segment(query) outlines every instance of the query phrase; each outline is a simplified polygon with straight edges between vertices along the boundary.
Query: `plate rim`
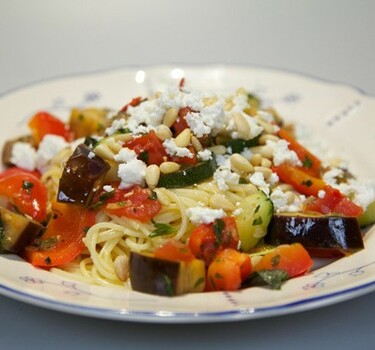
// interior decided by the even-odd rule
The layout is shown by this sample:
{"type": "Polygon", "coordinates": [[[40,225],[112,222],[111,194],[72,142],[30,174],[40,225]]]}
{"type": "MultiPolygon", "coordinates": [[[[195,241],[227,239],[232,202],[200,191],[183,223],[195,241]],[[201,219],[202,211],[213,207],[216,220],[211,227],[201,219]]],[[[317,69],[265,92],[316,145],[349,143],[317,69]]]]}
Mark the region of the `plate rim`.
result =
{"type": "MultiPolygon", "coordinates": [[[[154,311],[143,311],[137,310],[115,309],[82,305],[55,300],[51,298],[40,296],[8,286],[0,282],[0,294],[9,298],[51,310],[91,317],[123,321],[157,323],[211,323],[255,319],[301,312],[342,302],[365,294],[375,290],[375,280],[343,289],[276,305],[244,309],[239,308],[230,310],[201,312],[172,312],[168,315],[161,315],[154,311]]],[[[118,71],[147,70],[183,68],[188,69],[205,69],[209,70],[218,69],[250,69],[276,72],[327,84],[333,87],[345,87],[360,95],[375,99],[375,95],[371,95],[362,89],[353,85],[323,78],[289,69],[272,66],[243,64],[211,63],[164,63],[166,64],[123,65],[115,67],[94,70],[69,73],[47,77],[14,87],[0,93],[0,100],[10,95],[30,89],[44,83],[62,82],[66,79],[84,78],[96,75],[111,73],[118,71]]]]}

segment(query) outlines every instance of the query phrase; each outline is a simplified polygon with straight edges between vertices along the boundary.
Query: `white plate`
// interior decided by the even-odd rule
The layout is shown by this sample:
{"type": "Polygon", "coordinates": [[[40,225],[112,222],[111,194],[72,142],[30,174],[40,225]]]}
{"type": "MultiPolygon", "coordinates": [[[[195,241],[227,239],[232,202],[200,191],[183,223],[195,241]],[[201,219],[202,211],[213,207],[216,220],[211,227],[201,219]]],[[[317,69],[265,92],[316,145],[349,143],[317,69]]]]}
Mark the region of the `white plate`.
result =
{"type": "MultiPolygon", "coordinates": [[[[71,106],[108,106],[119,109],[133,96],[144,96],[184,76],[193,88],[220,91],[231,91],[242,86],[258,94],[268,103],[276,107],[287,120],[298,120],[304,123],[335,151],[345,154],[354,173],[363,179],[369,178],[375,174],[375,164],[372,160],[372,152],[375,148],[374,120],[375,108],[375,99],[347,86],[338,85],[299,75],[275,70],[233,66],[159,66],[139,69],[131,68],[64,78],[43,82],[4,94],[0,99],[0,139],[4,140],[27,132],[26,121],[34,112],[44,109],[66,118],[71,106]]],[[[9,297],[48,308],[82,315],[128,321],[185,323],[192,322],[218,322],[266,317],[311,309],[345,300],[375,290],[375,227],[365,234],[365,250],[348,257],[338,260],[305,276],[291,280],[284,284],[280,292],[257,287],[234,292],[219,292],[207,294],[193,294],[170,298],[125,291],[119,288],[107,288],[69,281],[43,270],[34,268],[14,255],[0,255],[0,293],[9,297]]]]}

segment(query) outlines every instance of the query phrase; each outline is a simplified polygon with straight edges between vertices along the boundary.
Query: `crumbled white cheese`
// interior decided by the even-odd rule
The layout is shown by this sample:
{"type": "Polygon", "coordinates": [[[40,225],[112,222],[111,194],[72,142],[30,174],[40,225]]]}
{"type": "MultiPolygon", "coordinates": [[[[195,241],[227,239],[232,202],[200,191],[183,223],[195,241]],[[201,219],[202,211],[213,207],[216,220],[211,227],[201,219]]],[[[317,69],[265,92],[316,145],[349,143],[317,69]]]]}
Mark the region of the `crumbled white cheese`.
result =
{"type": "Polygon", "coordinates": [[[245,94],[238,94],[232,98],[233,107],[232,108],[230,111],[232,112],[236,112],[240,113],[244,111],[245,109],[250,108],[250,106],[248,102],[248,96],[245,94]]]}
{"type": "Polygon", "coordinates": [[[224,123],[224,109],[223,104],[220,99],[219,101],[213,104],[208,106],[204,106],[199,112],[191,112],[186,115],[185,119],[190,128],[194,135],[198,137],[202,137],[210,133],[214,135],[223,127],[224,123]]]}
{"type": "Polygon", "coordinates": [[[129,162],[129,161],[137,158],[137,155],[135,151],[125,147],[123,148],[122,148],[118,154],[114,155],[114,159],[118,162],[129,162]]]}
{"type": "MultiPolygon", "coordinates": [[[[255,118],[251,117],[245,113],[241,113],[244,119],[247,123],[249,126],[250,131],[246,138],[244,139],[248,140],[252,139],[260,135],[263,131],[263,127],[258,124],[255,118]]],[[[231,132],[231,138],[236,139],[240,138],[241,132],[240,130],[237,130],[237,126],[236,126],[233,118],[230,114],[227,130],[231,132]]]]}
{"type": "Polygon", "coordinates": [[[338,168],[333,168],[328,171],[324,173],[322,178],[325,183],[330,185],[333,186],[337,185],[337,179],[344,176],[344,173],[342,169],[338,168]]]}
{"type": "Polygon", "coordinates": [[[277,188],[271,193],[270,198],[273,203],[275,212],[297,212],[302,211],[304,202],[306,198],[302,195],[296,195],[294,198],[293,202],[288,204],[289,199],[287,194],[282,191],[281,189],[277,188]]]}
{"type": "Polygon", "coordinates": [[[235,185],[239,184],[240,176],[240,175],[231,171],[227,168],[221,167],[219,167],[215,172],[213,176],[214,180],[217,184],[219,189],[224,191],[229,189],[228,184],[232,184],[235,185]]]}
{"type": "Polygon", "coordinates": [[[132,159],[125,163],[119,164],[118,175],[121,180],[119,187],[121,189],[125,189],[137,184],[141,185],[145,184],[144,183],[145,174],[147,166],[143,161],[136,159],[132,159]]]}
{"type": "Polygon", "coordinates": [[[260,118],[268,123],[273,123],[275,120],[274,116],[270,113],[266,111],[262,110],[258,110],[257,113],[257,114],[260,118]]]}
{"type": "Polygon", "coordinates": [[[197,154],[199,159],[203,161],[206,161],[212,158],[212,152],[210,150],[206,149],[203,150],[198,152],[198,154],[197,154]]]}
{"type": "Polygon", "coordinates": [[[223,209],[214,209],[198,206],[200,207],[196,207],[188,208],[186,212],[186,213],[192,223],[197,225],[202,223],[207,224],[214,222],[216,219],[220,219],[226,215],[223,209]]]}
{"type": "Polygon", "coordinates": [[[207,135],[211,132],[211,128],[207,125],[206,125],[204,121],[201,117],[200,113],[192,112],[193,113],[188,113],[185,118],[186,121],[189,127],[193,133],[196,137],[204,137],[202,136],[207,135]]]}
{"type": "Polygon", "coordinates": [[[173,139],[166,139],[163,143],[163,145],[165,149],[168,154],[173,156],[184,157],[193,158],[194,156],[193,154],[188,148],[184,147],[178,147],[173,139]]]}
{"type": "Polygon", "coordinates": [[[269,188],[270,185],[265,181],[264,174],[261,172],[255,172],[249,176],[249,181],[256,186],[261,190],[268,196],[270,191],[269,188]]]}
{"type": "Polygon", "coordinates": [[[318,197],[322,199],[322,197],[323,199],[326,193],[324,190],[319,190],[318,193],[318,197]]]}
{"type": "Polygon", "coordinates": [[[10,160],[12,164],[13,164],[18,167],[28,170],[32,171],[35,170],[36,164],[36,151],[29,143],[23,142],[17,142],[13,145],[12,150],[12,152],[10,160]]]}
{"type": "Polygon", "coordinates": [[[222,155],[215,155],[215,159],[218,166],[219,167],[226,168],[230,169],[231,167],[230,159],[230,155],[226,154],[222,155]]]}
{"type": "Polygon", "coordinates": [[[294,166],[301,166],[302,164],[298,157],[296,153],[288,148],[289,143],[285,140],[281,139],[276,142],[274,141],[268,140],[266,144],[272,149],[273,153],[273,161],[274,165],[278,166],[284,163],[288,163],[294,166]]]}
{"type": "Polygon", "coordinates": [[[42,173],[44,173],[46,169],[47,163],[55,157],[60,151],[69,146],[63,137],[57,135],[47,134],[42,140],[39,145],[37,152],[36,161],[36,168],[42,173]]]}
{"type": "Polygon", "coordinates": [[[242,208],[238,208],[233,211],[233,215],[236,216],[240,215],[243,211],[243,209],[242,208]]]}
{"type": "Polygon", "coordinates": [[[126,122],[127,121],[123,118],[119,119],[115,119],[110,127],[106,128],[105,133],[109,136],[113,135],[114,134],[118,131],[127,127],[126,122]]]}
{"type": "Polygon", "coordinates": [[[95,157],[95,153],[91,151],[90,151],[88,155],[88,158],[91,159],[95,157]]]}

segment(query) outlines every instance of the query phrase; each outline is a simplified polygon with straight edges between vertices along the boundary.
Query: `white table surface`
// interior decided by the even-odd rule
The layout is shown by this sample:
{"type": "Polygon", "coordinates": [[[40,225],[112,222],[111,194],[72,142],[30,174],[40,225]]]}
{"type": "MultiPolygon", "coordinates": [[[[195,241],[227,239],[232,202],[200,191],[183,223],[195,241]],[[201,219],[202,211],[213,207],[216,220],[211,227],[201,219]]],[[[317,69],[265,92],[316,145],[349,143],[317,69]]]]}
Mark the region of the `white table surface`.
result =
{"type": "MultiPolygon", "coordinates": [[[[0,94],[20,86],[51,77],[131,65],[139,66],[162,63],[223,63],[278,67],[356,86],[375,96],[375,1],[313,0],[206,1],[202,0],[178,1],[174,0],[146,1],[84,0],[44,1],[0,0],[0,94]]],[[[375,342],[373,321],[375,314],[375,292],[346,302],[302,313],[265,319],[228,323],[185,325],[155,325],[92,319],[43,309],[0,296],[0,349],[170,349],[214,348],[219,349],[251,348],[256,349],[373,349],[375,342]]]]}

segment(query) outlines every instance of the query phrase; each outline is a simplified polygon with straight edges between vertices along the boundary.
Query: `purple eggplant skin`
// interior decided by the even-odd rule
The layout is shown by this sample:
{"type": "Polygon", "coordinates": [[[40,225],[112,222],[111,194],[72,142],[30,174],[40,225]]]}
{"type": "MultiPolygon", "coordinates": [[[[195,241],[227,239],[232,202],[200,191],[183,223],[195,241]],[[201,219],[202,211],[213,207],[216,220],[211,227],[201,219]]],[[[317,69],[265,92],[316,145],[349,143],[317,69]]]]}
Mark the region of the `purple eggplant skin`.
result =
{"type": "Polygon", "coordinates": [[[333,216],[314,216],[283,214],[275,214],[270,222],[265,240],[266,244],[274,245],[298,243],[302,244],[312,257],[328,258],[349,255],[358,251],[364,249],[364,245],[361,231],[357,219],[353,217],[333,216]]]}
{"type": "Polygon", "coordinates": [[[203,260],[195,259],[187,262],[183,261],[173,261],[157,258],[151,254],[131,252],[129,264],[129,272],[132,289],[136,291],[155,295],[166,296],[172,296],[181,295],[186,293],[199,292],[203,292],[205,285],[205,265],[203,260]]]}
{"type": "Polygon", "coordinates": [[[79,144],[67,162],[60,180],[57,199],[60,202],[89,206],[95,193],[101,186],[107,172],[109,171],[110,167],[102,158],[94,154],[89,147],[83,144],[79,144]]]}

